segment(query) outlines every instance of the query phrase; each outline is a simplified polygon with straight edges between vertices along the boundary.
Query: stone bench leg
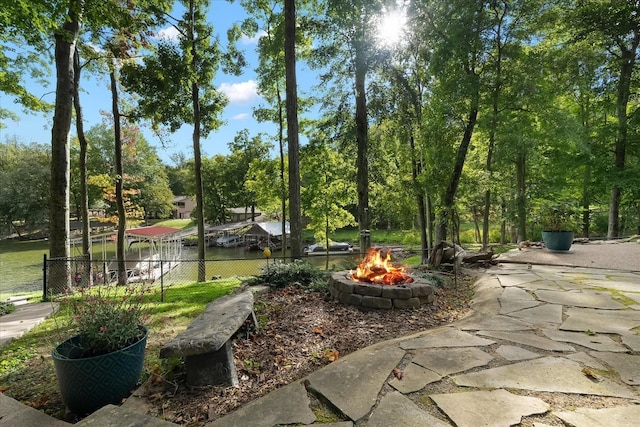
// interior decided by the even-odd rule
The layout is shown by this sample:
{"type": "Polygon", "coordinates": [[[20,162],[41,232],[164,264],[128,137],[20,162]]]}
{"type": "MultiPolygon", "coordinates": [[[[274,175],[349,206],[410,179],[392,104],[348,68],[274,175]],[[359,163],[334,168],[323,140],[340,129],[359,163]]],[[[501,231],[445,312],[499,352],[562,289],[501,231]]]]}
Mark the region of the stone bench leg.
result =
{"type": "Polygon", "coordinates": [[[231,340],[227,340],[223,346],[217,351],[199,355],[187,356],[185,360],[187,384],[195,386],[224,385],[238,386],[238,377],[233,358],[231,346],[231,340]]]}

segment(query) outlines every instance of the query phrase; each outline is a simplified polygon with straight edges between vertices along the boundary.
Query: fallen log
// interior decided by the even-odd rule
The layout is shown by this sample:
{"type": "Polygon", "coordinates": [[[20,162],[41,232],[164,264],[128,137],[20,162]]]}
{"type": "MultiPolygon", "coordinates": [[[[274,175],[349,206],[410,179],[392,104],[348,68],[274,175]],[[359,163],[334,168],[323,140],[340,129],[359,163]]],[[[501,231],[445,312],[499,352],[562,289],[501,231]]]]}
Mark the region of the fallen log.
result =
{"type": "Polygon", "coordinates": [[[443,241],[434,247],[430,254],[428,262],[431,268],[438,268],[443,263],[449,264],[462,263],[469,264],[492,260],[494,255],[492,248],[488,251],[480,252],[469,252],[460,246],[452,243],[443,241]]]}

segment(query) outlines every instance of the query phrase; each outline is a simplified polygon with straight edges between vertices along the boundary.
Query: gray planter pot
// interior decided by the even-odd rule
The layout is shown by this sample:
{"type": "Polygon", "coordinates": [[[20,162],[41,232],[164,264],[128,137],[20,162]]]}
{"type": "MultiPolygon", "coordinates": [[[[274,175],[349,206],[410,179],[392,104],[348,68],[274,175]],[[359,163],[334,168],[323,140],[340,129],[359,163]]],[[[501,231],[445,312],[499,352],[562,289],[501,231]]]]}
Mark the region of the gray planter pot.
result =
{"type": "Polygon", "coordinates": [[[574,235],[573,231],[542,231],[542,238],[545,244],[546,248],[552,251],[568,251],[572,244],[574,235]]]}
{"type": "Polygon", "coordinates": [[[64,341],[54,348],[52,353],[57,379],[64,403],[70,411],[79,415],[89,414],[108,404],[117,404],[130,395],[140,378],[142,372],[148,331],[142,325],[143,335],[140,340],[123,349],[103,355],[92,357],[79,357],[80,338],[76,336],[64,341]]]}

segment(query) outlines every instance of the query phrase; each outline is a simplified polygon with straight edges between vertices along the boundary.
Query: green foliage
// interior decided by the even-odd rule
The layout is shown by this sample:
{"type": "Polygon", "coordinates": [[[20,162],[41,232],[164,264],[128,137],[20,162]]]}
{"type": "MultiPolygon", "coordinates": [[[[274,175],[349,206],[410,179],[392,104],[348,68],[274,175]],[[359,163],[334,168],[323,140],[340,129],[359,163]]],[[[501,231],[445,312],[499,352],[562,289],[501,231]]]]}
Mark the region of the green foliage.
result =
{"type": "Polygon", "coordinates": [[[14,312],[16,309],[15,304],[5,301],[0,301],[0,316],[14,312]]]}
{"type": "Polygon", "coordinates": [[[82,349],[85,353],[85,357],[89,355],[96,356],[124,348],[133,343],[142,336],[140,326],[145,325],[148,317],[145,295],[150,292],[149,288],[133,285],[124,287],[106,286],[98,286],[91,288],[79,288],[76,294],[70,294],[61,301],[61,311],[69,313],[69,331],[80,336],[82,349]]]}
{"type": "Polygon", "coordinates": [[[432,273],[430,273],[423,272],[418,274],[418,276],[427,280],[436,288],[445,286],[446,284],[445,280],[442,277],[432,273]]]}
{"type": "Polygon", "coordinates": [[[307,262],[299,260],[291,263],[285,263],[277,261],[264,268],[262,274],[250,280],[248,285],[254,285],[265,284],[274,288],[282,288],[296,284],[306,290],[313,291],[317,291],[326,289],[328,276],[328,272],[316,268],[307,262]]]}
{"type": "Polygon", "coordinates": [[[37,351],[33,346],[13,345],[10,348],[3,352],[0,362],[0,375],[5,375],[20,368],[24,363],[24,362],[37,355],[37,351]]]}
{"type": "Polygon", "coordinates": [[[50,176],[51,149],[47,146],[38,144],[22,144],[14,138],[4,143],[0,143],[0,195],[0,222],[5,223],[14,222],[23,224],[28,231],[44,226],[47,220],[49,211],[48,207],[50,176]]]}
{"type": "Polygon", "coordinates": [[[534,209],[534,217],[542,227],[543,231],[575,231],[577,227],[577,214],[579,210],[575,202],[554,200],[552,199],[541,201],[534,209]]]}

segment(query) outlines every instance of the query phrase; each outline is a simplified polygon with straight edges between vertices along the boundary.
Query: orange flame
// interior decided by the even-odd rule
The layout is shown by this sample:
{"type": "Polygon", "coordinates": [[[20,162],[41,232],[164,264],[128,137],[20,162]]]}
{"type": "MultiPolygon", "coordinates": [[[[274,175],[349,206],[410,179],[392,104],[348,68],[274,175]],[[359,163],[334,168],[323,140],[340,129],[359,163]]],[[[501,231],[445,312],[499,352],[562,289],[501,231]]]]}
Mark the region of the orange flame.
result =
{"type": "Polygon", "coordinates": [[[369,250],[364,259],[358,266],[355,271],[351,271],[350,279],[360,282],[391,285],[395,285],[401,283],[407,283],[413,281],[407,273],[404,267],[400,266],[398,267],[391,264],[390,259],[390,251],[387,251],[386,255],[383,260],[381,249],[373,248],[369,250]]]}

